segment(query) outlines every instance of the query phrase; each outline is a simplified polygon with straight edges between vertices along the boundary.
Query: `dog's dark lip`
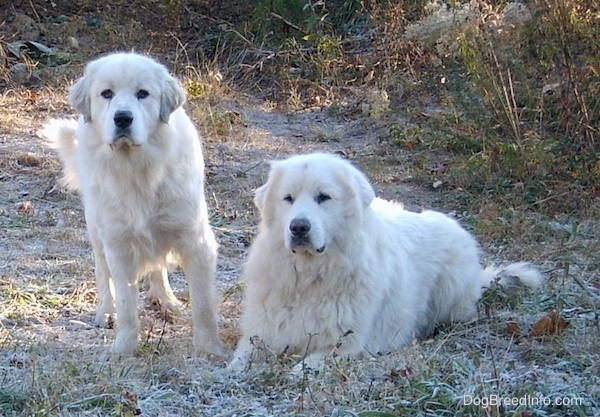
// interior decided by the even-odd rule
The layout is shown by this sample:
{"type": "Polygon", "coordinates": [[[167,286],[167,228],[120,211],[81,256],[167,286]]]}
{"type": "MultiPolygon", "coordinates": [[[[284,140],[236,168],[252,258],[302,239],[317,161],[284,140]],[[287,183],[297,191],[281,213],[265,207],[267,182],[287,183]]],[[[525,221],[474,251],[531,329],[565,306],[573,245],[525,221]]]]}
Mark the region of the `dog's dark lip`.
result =
{"type": "Polygon", "coordinates": [[[325,251],[326,247],[325,245],[319,248],[315,249],[307,245],[297,245],[290,248],[290,249],[293,254],[297,254],[298,253],[297,249],[300,248],[303,252],[321,254],[325,251]]]}
{"type": "Polygon", "coordinates": [[[113,141],[114,142],[121,140],[125,140],[130,139],[128,140],[133,140],[133,138],[128,134],[117,134],[119,135],[115,135],[113,141]]]}
{"type": "Polygon", "coordinates": [[[116,150],[128,150],[134,148],[140,147],[142,145],[138,144],[118,144],[112,143],[108,146],[110,146],[111,150],[115,151],[116,150]]]}

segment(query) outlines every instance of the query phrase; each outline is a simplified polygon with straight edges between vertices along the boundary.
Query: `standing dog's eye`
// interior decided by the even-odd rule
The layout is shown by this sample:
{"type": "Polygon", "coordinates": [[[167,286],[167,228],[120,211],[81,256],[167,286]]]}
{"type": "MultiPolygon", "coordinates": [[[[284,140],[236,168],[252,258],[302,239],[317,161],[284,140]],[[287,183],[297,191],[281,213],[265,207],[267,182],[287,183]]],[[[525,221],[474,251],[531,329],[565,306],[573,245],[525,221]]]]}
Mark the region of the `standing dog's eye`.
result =
{"type": "Polygon", "coordinates": [[[144,99],[148,97],[149,96],[149,92],[147,90],[141,89],[136,93],[136,97],[139,99],[144,99]]]}
{"type": "Polygon", "coordinates": [[[287,202],[292,203],[294,202],[294,200],[292,196],[288,194],[288,195],[285,196],[283,200],[287,202]]]}
{"type": "Polygon", "coordinates": [[[319,193],[315,199],[318,204],[320,204],[326,201],[331,199],[331,197],[327,194],[323,193],[319,193]]]}
{"type": "Polygon", "coordinates": [[[114,94],[112,90],[108,89],[101,91],[101,96],[106,99],[112,99],[114,94]]]}

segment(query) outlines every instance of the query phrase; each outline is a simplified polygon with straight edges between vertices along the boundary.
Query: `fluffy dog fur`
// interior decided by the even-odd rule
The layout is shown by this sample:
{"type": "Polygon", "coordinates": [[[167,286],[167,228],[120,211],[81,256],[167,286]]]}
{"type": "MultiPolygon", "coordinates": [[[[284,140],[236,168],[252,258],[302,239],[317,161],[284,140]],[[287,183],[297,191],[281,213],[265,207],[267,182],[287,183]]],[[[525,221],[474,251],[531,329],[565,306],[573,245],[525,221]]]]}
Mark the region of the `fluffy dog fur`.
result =
{"type": "Polygon", "coordinates": [[[159,300],[163,308],[174,308],[180,305],[170,288],[167,277],[167,257],[172,255],[183,266],[189,285],[192,310],[194,347],[199,353],[222,354],[217,332],[214,280],[217,245],[209,224],[204,193],[204,165],[200,139],[191,121],[181,106],[185,100],[184,92],[178,81],[169,74],[166,68],[148,57],[130,53],[116,53],[88,63],[83,76],[71,87],[69,101],[81,114],[78,120],[50,120],[41,133],[57,151],[64,165],[64,182],[70,188],[79,190],[84,204],[86,221],[95,259],[95,271],[99,302],[95,322],[102,326],[116,311],[116,335],[111,351],[120,354],[130,354],[135,351],[139,330],[137,311],[137,280],[146,274],[150,283],[150,294],[159,300]]]}
{"type": "Polygon", "coordinates": [[[242,336],[229,367],[240,370],[248,365],[253,351],[252,341],[256,335],[272,352],[306,354],[305,364],[316,367],[325,355],[335,350],[339,355],[376,354],[394,350],[416,337],[426,335],[438,324],[472,319],[476,314],[476,304],[486,286],[496,278],[508,284],[516,278],[530,286],[537,286],[542,278],[537,271],[521,262],[502,268],[482,268],[479,261],[480,250],[474,238],[449,217],[434,211],[415,213],[404,210],[401,205],[375,198],[374,191],[367,178],[347,161],[328,154],[312,154],[292,157],[272,164],[267,183],[256,190],[255,202],[262,218],[243,273],[247,286],[241,321],[242,336]]]}

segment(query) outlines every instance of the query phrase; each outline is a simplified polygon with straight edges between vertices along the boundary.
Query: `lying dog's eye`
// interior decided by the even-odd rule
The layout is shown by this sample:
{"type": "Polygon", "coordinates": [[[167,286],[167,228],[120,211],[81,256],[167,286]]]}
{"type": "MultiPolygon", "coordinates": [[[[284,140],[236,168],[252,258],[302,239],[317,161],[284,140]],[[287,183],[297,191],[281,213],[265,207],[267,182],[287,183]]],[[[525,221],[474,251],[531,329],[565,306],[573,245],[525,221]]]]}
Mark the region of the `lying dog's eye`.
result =
{"type": "Polygon", "coordinates": [[[295,202],[294,201],[293,197],[291,195],[287,195],[284,197],[284,201],[291,203],[295,202]]]}
{"type": "Polygon", "coordinates": [[[149,92],[147,90],[141,89],[137,92],[136,97],[139,99],[144,99],[149,96],[149,92]]]}
{"type": "Polygon", "coordinates": [[[101,96],[106,99],[112,99],[114,94],[112,90],[108,89],[101,91],[101,96]]]}
{"type": "Polygon", "coordinates": [[[323,193],[319,193],[315,199],[318,204],[320,204],[326,201],[331,199],[331,197],[327,194],[323,193]]]}

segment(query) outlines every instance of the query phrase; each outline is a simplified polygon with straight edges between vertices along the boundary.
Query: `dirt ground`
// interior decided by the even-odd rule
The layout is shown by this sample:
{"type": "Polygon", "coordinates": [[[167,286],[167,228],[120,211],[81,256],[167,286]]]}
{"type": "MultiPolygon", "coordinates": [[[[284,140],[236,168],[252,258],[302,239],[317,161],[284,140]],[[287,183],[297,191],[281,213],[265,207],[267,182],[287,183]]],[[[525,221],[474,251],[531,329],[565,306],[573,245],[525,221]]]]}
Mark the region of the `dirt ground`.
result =
{"type": "MultiPolygon", "coordinates": [[[[547,283],[541,292],[525,294],[514,307],[494,298],[482,307],[481,317],[471,323],[440,329],[436,335],[385,357],[339,362],[332,358],[320,373],[300,376],[290,375],[290,365],[276,358],[241,375],[226,371],[222,363],[210,363],[191,355],[188,307],[172,322],[166,322],[148,304],[141,290],[140,305],[144,335],[137,357],[116,362],[105,357],[115,332],[93,326],[95,295],[92,257],[79,197],[59,186],[61,167],[55,154],[38,138],[37,131],[48,117],[74,116],[67,102],[67,87],[81,73],[83,61],[26,74],[25,80],[0,87],[0,414],[8,416],[176,415],[213,416],[346,416],[471,415],[475,416],[594,415],[600,414],[599,286],[598,261],[600,231],[597,219],[558,214],[550,217],[506,207],[511,214],[513,235],[498,240],[492,231],[507,217],[490,218],[485,211],[497,208],[497,201],[466,209],[458,203],[457,191],[413,180],[409,166],[415,155],[410,149],[391,148],[380,141],[387,124],[404,122],[402,112],[386,115],[385,124],[359,111],[334,112],[324,106],[291,112],[257,94],[232,90],[208,101],[191,98],[186,107],[204,137],[207,195],[211,218],[220,246],[217,279],[222,301],[220,306],[221,336],[231,351],[239,337],[237,323],[243,290],[238,280],[246,252],[256,230],[257,214],[252,202],[254,189],[264,182],[269,160],[316,150],[339,153],[351,159],[369,175],[379,196],[404,202],[409,209],[433,208],[453,215],[481,239],[487,262],[526,260],[536,263],[547,275],[547,283]],[[554,310],[569,327],[532,338],[531,327],[554,310]],[[537,404],[465,404],[465,398],[538,398],[537,404]],[[215,129],[207,112],[228,120],[224,128],[215,129]],[[557,399],[571,399],[570,403],[557,404],[557,399]]],[[[178,269],[170,274],[176,295],[187,302],[186,282],[178,269]]],[[[0,42],[14,35],[5,15],[0,42]]],[[[64,49],[68,50],[68,39],[55,34],[64,49]]],[[[162,61],[172,65],[168,55],[162,61]]]]}

